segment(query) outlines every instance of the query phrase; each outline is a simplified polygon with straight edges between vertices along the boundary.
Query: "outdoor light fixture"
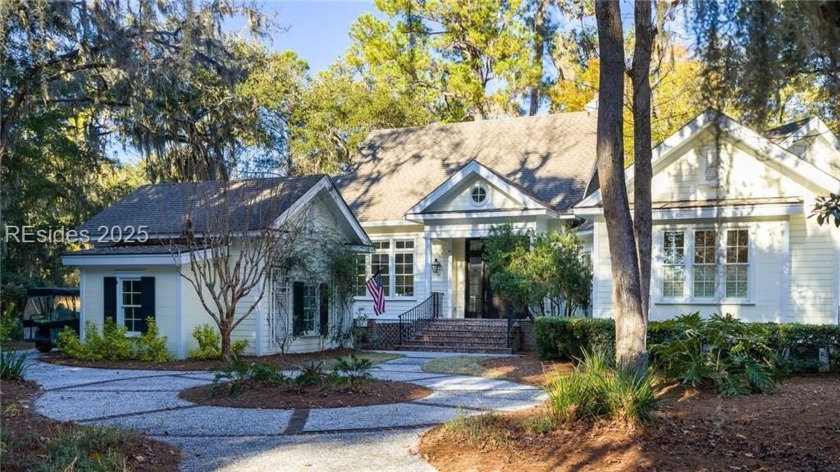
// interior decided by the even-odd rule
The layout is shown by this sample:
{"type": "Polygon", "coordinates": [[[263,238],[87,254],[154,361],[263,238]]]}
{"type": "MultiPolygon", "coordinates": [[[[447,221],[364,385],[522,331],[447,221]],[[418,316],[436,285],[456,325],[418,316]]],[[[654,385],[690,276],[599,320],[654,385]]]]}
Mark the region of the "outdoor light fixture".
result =
{"type": "Polygon", "coordinates": [[[432,271],[435,275],[439,275],[441,271],[442,266],[438,259],[436,257],[431,265],[431,269],[432,271]]]}

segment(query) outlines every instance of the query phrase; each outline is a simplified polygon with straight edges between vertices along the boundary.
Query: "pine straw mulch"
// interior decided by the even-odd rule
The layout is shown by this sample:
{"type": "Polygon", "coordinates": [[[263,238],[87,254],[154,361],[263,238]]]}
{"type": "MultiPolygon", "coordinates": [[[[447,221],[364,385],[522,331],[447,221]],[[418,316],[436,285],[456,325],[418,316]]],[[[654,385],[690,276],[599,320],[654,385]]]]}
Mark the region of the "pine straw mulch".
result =
{"type": "Polygon", "coordinates": [[[595,471],[616,472],[644,470],[661,471],[840,471],[840,375],[794,377],[779,387],[775,394],[723,397],[714,392],[675,388],[664,396],[656,423],[635,429],[604,423],[581,422],[543,434],[528,431],[525,425],[539,413],[541,408],[486,418],[486,433],[478,440],[470,440],[461,432],[447,431],[445,426],[433,429],[422,438],[420,452],[433,466],[442,471],[487,471],[506,470],[529,471],[595,471]]]}
{"type": "Polygon", "coordinates": [[[511,357],[497,357],[479,360],[478,364],[492,372],[493,377],[503,377],[517,382],[540,386],[546,386],[557,371],[565,374],[572,373],[573,363],[566,361],[549,361],[539,359],[535,353],[523,353],[522,355],[511,357]]]}
{"type": "Polygon", "coordinates": [[[363,387],[320,385],[305,387],[290,386],[286,385],[277,387],[261,387],[245,390],[238,396],[232,398],[225,389],[215,396],[211,395],[212,385],[203,386],[182,390],[178,397],[191,402],[205,405],[242,408],[269,409],[297,409],[353,407],[395,403],[418,400],[434,393],[430,389],[417,385],[402,382],[374,380],[363,387]]]}
{"type": "MultiPolygon", "coordinates": [[[[41,463],[50,445],[56,442],[58,438],[82,427],[72,422],[58,422],[35,413],[31,408],[39,390],[35,383],[19,381],[3,380],[0,386],[0,399],[3,443],[2,458],[2,471],[9,472],[31,470],[41,463]]],[[[154,472],[168,470],[178,470],[182,454],[176,447],[141,435],[139,441],[120,445],[119,453],[126,458],[125,470],[140,472],[154,472]]],[[[59,470],[66,470],[62,466],[59,470]]]]}

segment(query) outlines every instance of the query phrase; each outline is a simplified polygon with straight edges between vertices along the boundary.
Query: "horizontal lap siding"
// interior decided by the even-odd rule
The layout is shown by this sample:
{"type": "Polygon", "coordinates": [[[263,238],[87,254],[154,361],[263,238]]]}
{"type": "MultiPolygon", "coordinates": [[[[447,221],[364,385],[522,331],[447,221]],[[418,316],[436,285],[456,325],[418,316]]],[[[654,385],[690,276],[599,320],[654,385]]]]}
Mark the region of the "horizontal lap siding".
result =
{"type": "Polygon", "coordinates": [[[808,219],[802,215],[795,215],[791,221],[791,273],[790,296],[788,312],[788,321],[806,323],[836,323],[834,300],[837,281],[834,280],[836,251],[833,243],[831,231],[838,231],[832,226],[818,227],[813,219],[808,219]]]}

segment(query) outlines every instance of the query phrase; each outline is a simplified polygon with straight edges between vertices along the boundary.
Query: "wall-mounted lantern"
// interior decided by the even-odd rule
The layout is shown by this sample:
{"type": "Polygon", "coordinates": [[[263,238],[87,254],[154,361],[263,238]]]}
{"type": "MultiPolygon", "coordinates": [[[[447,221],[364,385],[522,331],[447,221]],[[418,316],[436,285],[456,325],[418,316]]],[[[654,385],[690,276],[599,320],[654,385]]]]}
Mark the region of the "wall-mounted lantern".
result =
{"type": "Polygon", "coordinates": [[[439,275],[441,272],[442,265],[441,264],[437,258],[435,258],[431,265],[431,269],[432,271],[435,275],[439,275]]]}

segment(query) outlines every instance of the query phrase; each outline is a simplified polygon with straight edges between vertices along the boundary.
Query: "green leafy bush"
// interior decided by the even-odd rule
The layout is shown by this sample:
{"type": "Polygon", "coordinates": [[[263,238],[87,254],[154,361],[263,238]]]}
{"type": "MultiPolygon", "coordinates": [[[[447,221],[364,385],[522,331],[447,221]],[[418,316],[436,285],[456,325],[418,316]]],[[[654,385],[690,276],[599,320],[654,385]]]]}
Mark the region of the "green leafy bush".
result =
{"type": "MultiPolygon", "coordinates": [[[[188,358],[199,360],[215,360],[221,358],[221,337],[217,329],[208,324],[202,324],[195,327],[193,331],[193,336],[198,343],[198,348],[191,350],[188,354],[188,358]]],[[[247,348],[249,344],[248,340],[242,339],[238,339],[232,341],[231,348],[231,352],[234,357],[240,357],[247,348]]]]}
{"type": "Polygon", "coordinates": [[[342,378],[343,382],[355,387],[363,387],[371,383],[374,379],[371,373],[374,364],[370,359],[362,358],[358,358],[354,353],[345,358],[337,358],[334,369],[342,378]]]}
{"type": "Polygon", "coordinates": [[[558,375],[551,381],[546,390],[549,397],[549,404],[553,420],[560,424],[566,424],[585,418],[605,417],[617,421],[636,424],[651,421],[653,412],[658,408],[657,390],[650,372],[638,373],[616,369],[611,362],[612,356],[604,349],[596,349],[592,352],[584,351],[582,359],[570,376],[558,375]]]}
{"type": "Polygon", "coordinates": [[[127,328],[116,324],[113,319],[107,318],[104,323],[102,334],[97,328],[96,324],[90,321],[85,322],[85,341],[81,342],[77,333],[72,328],[67,327],[58,334],[56,343],[65,355],[75,359],[91,361],[116,360],[138,360],[156,362],[165,362],[172,359],[166,350],[167,337],[161,337],[153,318],[147,318],[147,332],[140,336],[134,337],[127,337],[127,328]]]}
{"type": "Polygon", "coordinates": [[[276,367],[269,364],[248,362],[237,357],[224,366],[210,370],[214,373],[213,386],[210,393],[215,396],[226,389],[229,396],[235,397],[247,390],[263,386],[271,387],[288,384],[291,380],[276,367]]]}
{"type": "Polygon", "coordinates": [[[695,386],[713,387],[720,392],[728,395],[743,394],[752,392],[765,393],[772,391],[775,384],[781,380],[780,359],[778,353],[769,346],[766,330],[760,325],[751,325],[736,319],[730,315],[714,315],[706,321],[697,313],[677,317],[673,322],[680,331],[658,344],[650,347],[655,366],[669,379],[695,386]]]}
{"type": "Polygon", "coordinates": [[[16,311],[16,304],[10,301],[0,315],[0,342],[4,342],[21,340],[23,337],[23,333],[22,324],[20,316],[16,311]]]}
{"type": "Polygon", "coordinates": [[[294,378],[294,383],[301,387],[307,387],[321,384],[328,379],[328,375],[324,368],[324,361],[312,362],[300,364],[297,370],[297,374],[294,378]]]}
{"type": "Polygon", "coordinates": [[[29,364],[26,351],[0,351],[0,378],[7,380],[22,379],[29,366],[29,364]]]}
{"type": "Polygon", "coordinates": [[[591,351],[599,345],[611,350],[614,345],[615,334],[614,321],[610,319],[571,317],[540,317],[535,320],[535,335],[536,349],[539,356],[544,359],[565,359],[569,360],[581,357],[584,351],[591,351]]]}

